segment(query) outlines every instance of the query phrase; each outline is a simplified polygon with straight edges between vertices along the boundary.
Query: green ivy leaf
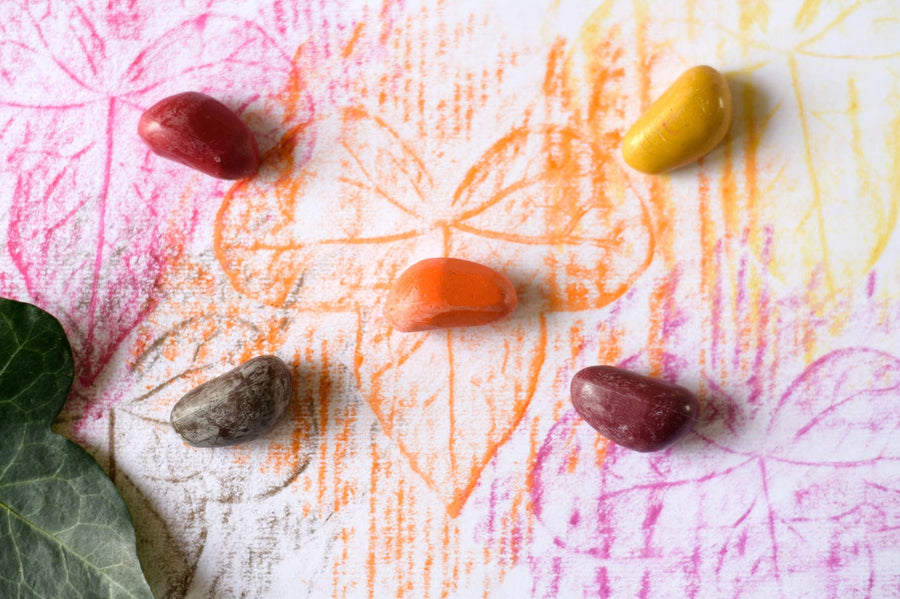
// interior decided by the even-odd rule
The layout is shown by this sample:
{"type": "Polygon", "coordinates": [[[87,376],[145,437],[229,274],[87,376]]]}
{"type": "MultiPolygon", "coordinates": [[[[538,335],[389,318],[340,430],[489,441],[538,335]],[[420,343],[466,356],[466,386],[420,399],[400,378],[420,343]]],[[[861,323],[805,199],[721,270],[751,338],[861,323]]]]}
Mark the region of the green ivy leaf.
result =
{"type": "Polygon", "coordinates": [[[98,464],[83,449],[51,430],[51,424],[65,402],[74,374],[72,353],[64,331],[56,319],[33,305],[0,298],[0,598],[154,598],[144,578],[136,554],[136,539],[130,515],[117,490],[98,464]]]}

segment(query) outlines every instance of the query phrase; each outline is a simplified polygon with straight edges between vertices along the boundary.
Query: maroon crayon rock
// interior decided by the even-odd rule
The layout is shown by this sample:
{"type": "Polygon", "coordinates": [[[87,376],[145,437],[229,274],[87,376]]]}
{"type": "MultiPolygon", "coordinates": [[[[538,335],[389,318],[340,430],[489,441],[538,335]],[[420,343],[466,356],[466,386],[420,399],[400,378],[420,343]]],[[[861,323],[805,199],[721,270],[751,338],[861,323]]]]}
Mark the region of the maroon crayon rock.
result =
{"type": "Polygon", "coordinates": [[[214,177],[225,179],[241,179],[255,175],[259,167],[259,157],[257,145],[247,126],[228,108],[213,98],[199,92],[186,92],[165,98],[144,112],[139,120],[138,133],[154,153],[171,160],[184,164],[214,177]]]}
{"type": "Polygon", "coordinates": [[[571,384],[571,400],[578,414],[602,435],[613,442],[633,450],[644,452],[658,451],[671,445],[692,429],[698,418],[699,404],[695,395],[683,387],[610,366],[592,366],[582,370],[573,377],[571,384]]]}

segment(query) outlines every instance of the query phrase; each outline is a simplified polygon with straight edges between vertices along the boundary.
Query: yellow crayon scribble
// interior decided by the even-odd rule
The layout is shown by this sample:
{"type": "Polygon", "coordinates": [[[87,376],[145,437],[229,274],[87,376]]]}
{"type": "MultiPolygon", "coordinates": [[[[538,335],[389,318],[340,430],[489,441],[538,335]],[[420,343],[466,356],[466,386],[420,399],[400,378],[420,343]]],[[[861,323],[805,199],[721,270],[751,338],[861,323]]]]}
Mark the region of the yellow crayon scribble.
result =
{"type": "Polygon", "coordinates": [[[794,25],[795,29],[800,30],[805,29],[811,25],[817,17],[821,8],[822,0],[805,0],[795,18],[794,25]]]}
{"type": "Polygon", "coordinates": [[[757,26],[760,30],[764,30],[768,27],[769,13],[769,4],[764,0],[746,0],[740,4],[739,28],[742,32],[746,32],[752,28],[757,26]]]}
{"type": "MultiPolygon", "coordinates": [[[[859,1],[840,12],[837,16],[815,35],[805,40],[795,48],[799,50],[814,44],[827,35],[835,28],[845,21],[849,17],[862,5],[859,1]]],[[[816,18],[821,0],[808,0],[803,6],[815,4],[815,11],[807,15],[802,8],[798,15],[794,25],[799,29],[804,29],[816,18]],[[803,17],[805,13],[808,17],[803,17]]]]}
{"type": "Polygon", "coordinates": [[[797,106],[804,142],[804,158],[812,190],[811,216],[815,219],[815,226],[817,226],[819,249],[824,270],[824,282],[829,294],[833,293],[834,289],[824,218],[821,189],[812,154],[812,145],[804,102],[801,90],[798,65],[795,57],[791,55],[788,59],[791,79],[797,106]]]}

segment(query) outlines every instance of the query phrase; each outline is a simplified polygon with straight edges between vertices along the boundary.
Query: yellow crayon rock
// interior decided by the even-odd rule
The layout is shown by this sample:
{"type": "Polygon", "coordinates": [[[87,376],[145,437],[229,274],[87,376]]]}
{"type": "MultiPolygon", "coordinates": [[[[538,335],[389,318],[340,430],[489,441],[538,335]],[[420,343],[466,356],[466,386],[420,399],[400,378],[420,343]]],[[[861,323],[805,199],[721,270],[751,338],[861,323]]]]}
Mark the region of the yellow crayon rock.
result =
{"type": "Polygon", "coordinates": [[[636,170],[649,174],[661,173],[695,161],[713,149],[724,137],[729,129],[732,111],[731,94],[726,80],[721,73],[709,66],[696,66],[683,73],[647,110],[628,131],[623,141],[622,154],[627,164],[636,170]]]}

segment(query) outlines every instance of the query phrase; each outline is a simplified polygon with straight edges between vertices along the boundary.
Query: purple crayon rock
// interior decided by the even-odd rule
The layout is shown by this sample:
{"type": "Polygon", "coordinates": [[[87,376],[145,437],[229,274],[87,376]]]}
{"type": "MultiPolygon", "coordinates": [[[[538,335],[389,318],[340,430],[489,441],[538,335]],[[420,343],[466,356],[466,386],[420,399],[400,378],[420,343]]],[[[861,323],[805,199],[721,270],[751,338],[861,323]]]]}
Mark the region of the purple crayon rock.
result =
{"type": "Polygon", "coordinates": [[[696,396],[683,387],[610,366],[592,366],[579,371],[573,378],[571,384],[571,400],[575,409],[583,419],[605,437],[615,443],[636,451],[645,452],[658,451],[671,445],[692,429],[698,419],[699,405],[696,396]]]}

